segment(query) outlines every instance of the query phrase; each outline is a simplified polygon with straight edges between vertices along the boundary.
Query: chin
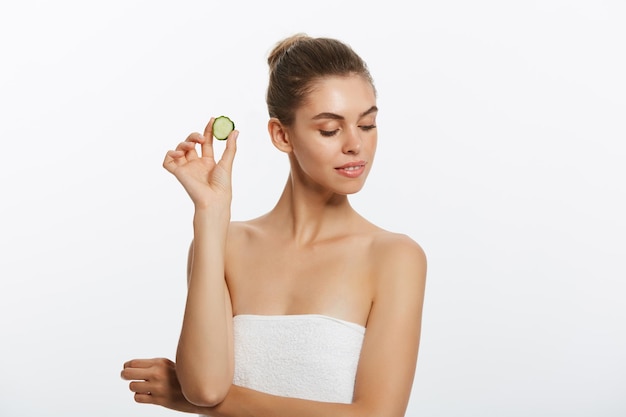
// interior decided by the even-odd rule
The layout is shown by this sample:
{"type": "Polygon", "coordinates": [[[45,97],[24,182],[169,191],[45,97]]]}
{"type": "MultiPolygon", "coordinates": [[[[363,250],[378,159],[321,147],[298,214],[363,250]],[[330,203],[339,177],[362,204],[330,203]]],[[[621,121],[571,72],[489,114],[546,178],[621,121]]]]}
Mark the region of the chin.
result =
{"type": "Polygon", "coordinates": [[[338,194],[349,195],[355,194],[361,191],[364,185],[365,184],[360,184],[356,185],[356,183],[354,186],[350,187],[341,187],[343,188],[336,191],[338,194]]]}

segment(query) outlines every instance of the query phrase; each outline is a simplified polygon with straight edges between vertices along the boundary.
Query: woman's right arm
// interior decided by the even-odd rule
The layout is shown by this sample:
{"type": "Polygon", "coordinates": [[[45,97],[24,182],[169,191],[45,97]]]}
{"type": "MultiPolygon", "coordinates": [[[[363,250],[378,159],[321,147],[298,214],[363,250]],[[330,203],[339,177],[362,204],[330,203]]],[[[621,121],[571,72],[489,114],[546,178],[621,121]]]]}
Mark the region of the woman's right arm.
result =
{"type": "Polygon", "coordinates": [[[232,310],[230,298],[224,277],[225,233],[223,226],[212,216],[200,211],[194,215],[194,237],[190,251],[187,299],[176,357],[177,373],[185,396],[191,403],[202,406],[210,406],[218,404],[225,397],[232,382],[233,376],[232,310]]]}
{"type": "Polygon", "coordinates": [[[230,181],[232,165],[236,148],[235,140],[238,132],[234,131],[228,139],[224,153],[220,161],[216,163],[213,155],[212,118],[202,135],[193,133],[173,151],[168,151],[163,166],[177,177],[192,199],[195,209],[193,221],[194,236],[188,263],[188,293],[176,357],[176,371],[184,396],[193,404],[201,406],[214,406],[222,401],[231,386],[234,368],[232,326],[232,309],[224,272],[226,240],[230,221],[231,185],[230,181]],[[197,144],[201,145],[202,155],[198,155],[194,149],[197,144]]]}

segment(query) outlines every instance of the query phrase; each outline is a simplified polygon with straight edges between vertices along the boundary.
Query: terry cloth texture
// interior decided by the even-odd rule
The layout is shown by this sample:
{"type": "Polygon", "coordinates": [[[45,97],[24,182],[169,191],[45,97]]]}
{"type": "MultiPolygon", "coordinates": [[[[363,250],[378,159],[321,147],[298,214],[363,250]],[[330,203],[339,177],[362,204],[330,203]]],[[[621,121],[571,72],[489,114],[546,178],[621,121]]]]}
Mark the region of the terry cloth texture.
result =
{"type": "Polygon", "coordinates": [[[275,395],[328,402],[352,403],[354,386],[357,367],[366,328],[357,324],[322,315],[306,314],[304,315],[280,315],[272,316],[250,315],[239,315],[234,317],[234,359],[235,365],[234,384],[275,395]]]}

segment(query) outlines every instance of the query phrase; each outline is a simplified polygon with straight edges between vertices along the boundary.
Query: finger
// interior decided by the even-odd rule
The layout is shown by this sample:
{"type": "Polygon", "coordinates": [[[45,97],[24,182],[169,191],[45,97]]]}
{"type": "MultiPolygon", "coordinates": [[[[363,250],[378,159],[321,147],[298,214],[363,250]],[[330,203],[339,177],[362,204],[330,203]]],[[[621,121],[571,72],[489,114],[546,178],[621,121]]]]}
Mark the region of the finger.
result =
{"type": "Polygon", "coordinates": [[[195,150],[195,147],[197,142],[193,141],[189,141],[187,140],[183,142],[180,142],[177,146],[175,150],[183,151],[184,152],[188,152],[191,150],[195,150]]]}
{"type": "Polygon", "coordinates": [[[150,383],[145,381],[133,381],[129,383],[129,387],[130,391],[137,393],[141,393],[143,394],[150,393],[152,388],[150,383]]]}
{"type": "Polygon", "coordinates": [[[208,157],[213,158],[214,154],[213,149],[213,125],[215,118],[211,117],[208,123],[205,128],[204,133],[204,142],[201,148],[201,153],[203,157],[208,157]]]}
{"type": "Polygon", "coordinates": [[[198,158],[198,154],[196,148],[197,140],[189,140],[189,137],[187,141],[182,142],[177,145],[176,150],[184,152],[185,162],[194,160],[198,158]]]}
{"type": "Polygon", "coordinates": [[[120,374],[121,378],[125,380],[147,380],[152,377],[151,372],[151,368],[137,368],[127,367],[122,370],[120,374]]]}
{"type": "Polygon", "coordinates": [[[154,398],[151,394],[147,393],[146,394],[142,393],[135,393],[134,398],[137,403],[150,404],[155,403],[154,398]]]}
{"type": "Polygon", "coordinates": [[[203,135],[205,139],[213,136],[212,129],[213,123],[215,119],[215,117],[211,117],[209,121],[205,127],[203,135]]]}
{"type": "Polygon", "coordinates": [[[171,150],[167,152],[162,165],[166,169],[173,174],[177,166],[198,158],[198,155],[195,149],[195,143],[191,142],[182,142],[177,145],[176,150],[171,150]]]}
{"type": "Polygon", "coordinates": [[[167,358],[161,357],[157,358],[155,358],[153,359],[153,363],[158,365],[161,364],[170,367],[174,367],[175,365],[175,363],[171,360],[167,358]]]}
{"type": "Polygon", "coordinates": [[[193,132],[195,133],[192,133],[187,137],[185,141],[188,142],[192,142],[196,143],[201,144],[204,142],[205,138],[206,137],[197,132],[193,132]]]}
{"type": "Polygon", "coordinates": [[[235,130],[229,134],[224,152],[221,158],[220,163],[226,170],[230,174],[232,171],[232,166],[236,152],[237,148],[237,140],[239,131],[235,130]]]}
{"type": "Polygon", "coordinates": [[[185,154],[183,151],[177,151],[171,150],[167,152],[162,165],[167,170],[171,173],[174,173],[175,169],[181,163],[179,162],[184,162],[184,158],[185,154]]]}
{"type": "Polygon", "coordinates": [[[183,148],[187,151],[187,159],[190,160],[198,158],[198,153],[196,151],[196,144],[202,145],[205,141],[204,136],[199,133],[195,132],[188,136],[184,143],[187,145],[183,148]]]}
{"type": "Polygon", "coordinates": [[[133,359],[124,363],[123,367],[126,368],[147,368],[151,367],[154,363],[156,359],[133,359]]]}

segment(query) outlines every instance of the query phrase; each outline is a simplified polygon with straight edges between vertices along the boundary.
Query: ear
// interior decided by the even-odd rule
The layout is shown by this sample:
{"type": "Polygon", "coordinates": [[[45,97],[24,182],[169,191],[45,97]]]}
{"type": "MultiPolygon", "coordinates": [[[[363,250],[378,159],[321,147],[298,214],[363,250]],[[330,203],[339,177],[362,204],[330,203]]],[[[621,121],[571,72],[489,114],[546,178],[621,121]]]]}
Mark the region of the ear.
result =
{"type": "Polygon", "coordinates": [[[287,130],[277,118],[271,118],[268,122],[268,131],[272,142],[275,147],[281,151],[286,153],[290,153],[293,149],[289,138],[289,134],[287,130]]]}

